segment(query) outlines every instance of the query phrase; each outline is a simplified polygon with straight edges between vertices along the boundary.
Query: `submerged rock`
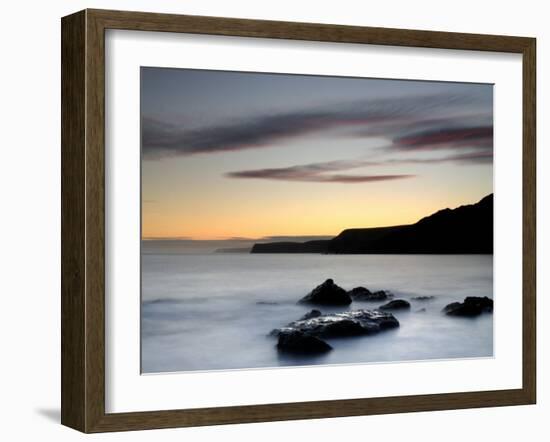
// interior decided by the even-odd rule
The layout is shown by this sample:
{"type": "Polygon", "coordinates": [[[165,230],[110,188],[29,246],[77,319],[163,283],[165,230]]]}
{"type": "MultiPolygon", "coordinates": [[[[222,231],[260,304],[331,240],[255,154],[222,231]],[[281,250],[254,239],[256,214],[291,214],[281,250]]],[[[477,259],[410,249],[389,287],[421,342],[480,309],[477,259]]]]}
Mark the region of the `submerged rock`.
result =
{"type": "Polygon", "coordinates": [[[380,310],[397,310],[410,309],[410,304],[408,301],[400,299],[396,299],[398,300],[393,300],[379,307],[380,310]]]}
{"type": "Polygon", "coordinates": [[[361,287],[356,287],[349,291],[348,290],[348,295],[355,301],[381,301],[390,299],[394,296],[390,292],[383,290],[372,292],[368,289],[364,287],[360,286],[361,287]]]}
{"type": "Polygon", "coordinates": [[[306,319],[301,319],[290,323],[286,326],[272,331],[270,335],[279,336],[293,332],[301,332],[313,337],[328,338],[365,335],[377,333],[385,329],[394,328],[399,326],[399,322],[391,313],[387,313],[374,310],[363,310],[365,309],[318,316],[314,318],[306,319]]]}
{"type": "Polygon", "coordinates": [[[446,306],[443,310],[444,313],[451,316],[458,316],[471,317],[478,316],[485,312],[488,313],[493,313],[493,300],[487,297],[466,297],[462,303],[458,302],[454,302],[446,306]]]}
{"type": "Polygon", "coordinates": [[[332,350],[332,347],[324,341],[316,337],[301,331],[281,332],[278,337],[277,349],[280,351],[297,354],[315,354],[324,353],[332,350]]]}
{"type": "Polygon", "coordinates": [[[425,296],[420,296],[412,297],[411,299],[415,301],[427,301],[435,299],[435,296],[427,295],[425,296]]]}
{"type": "Polygon", "coordinates": [[[324,305],[348,305],[353,301],[345,290],[334,283],[333,279],[327,279],[325,282],[315,288],[307,295],[298,302],[303,303],[308,303],[324,305]]]}

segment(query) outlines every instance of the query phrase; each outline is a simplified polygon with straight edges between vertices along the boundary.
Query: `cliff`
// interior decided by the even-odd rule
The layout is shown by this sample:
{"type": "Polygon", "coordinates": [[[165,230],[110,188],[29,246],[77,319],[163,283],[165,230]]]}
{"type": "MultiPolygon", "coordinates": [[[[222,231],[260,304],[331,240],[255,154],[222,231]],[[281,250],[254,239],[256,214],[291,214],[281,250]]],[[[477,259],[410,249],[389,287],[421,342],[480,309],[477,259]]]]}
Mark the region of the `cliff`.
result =
{"type": "Polygon", "coordinates": [[[303,243],[291,242],[276,242],[253,245],[251,253],[320,253],[343,254],[493,254],[493,195],[491,194],[474,204],[461,206],[454,209],[443,209],[418,221],[414,224],[408,225],[373,228],[347,229],[331,240],[308,241],[303,243]]]}

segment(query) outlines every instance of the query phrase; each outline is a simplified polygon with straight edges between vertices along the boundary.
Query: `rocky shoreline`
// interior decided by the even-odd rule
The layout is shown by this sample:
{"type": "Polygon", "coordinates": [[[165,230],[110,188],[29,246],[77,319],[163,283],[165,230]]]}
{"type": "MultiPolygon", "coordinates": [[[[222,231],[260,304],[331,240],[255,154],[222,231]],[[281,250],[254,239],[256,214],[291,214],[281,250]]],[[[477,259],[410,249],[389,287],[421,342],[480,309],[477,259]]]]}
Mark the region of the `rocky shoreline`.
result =
{"type": "MultiPolygon", "coordinates": [[[[373,335],[381,332],[399,327],[400,323],[392,312],[411,311],[411,303],[404,299],[395,299],[394,294],[386,290],[371,291],[365,287],[361,286],[347,290],[337,285],[332,279],[328,279],[297,302],[301,304],[331,307],[348,307],[353,303],[357,302],[361,303],[386,302],[373,309],[360,308],[336,313],[323,314],[320,309],[313,309],[306,313],[300,318],[270,332],[269,335],[277,338],[276,348],[279,352],[304,355],[312,355],[325,353],[334,349],[325,339],[344,338],[373,335]]],[[[451,317],[475,317],[493,312],[493,300],[487,297],[466,297],[463,302],[453,302],[444,307],[441,313],[451,317]]],[[[417,296],[409,298],[416,302],[424,302],[433,300],[434,296],[417,296]]],[[[425,309],[419,309],[416,313],[425,311],[425,309]]]]}

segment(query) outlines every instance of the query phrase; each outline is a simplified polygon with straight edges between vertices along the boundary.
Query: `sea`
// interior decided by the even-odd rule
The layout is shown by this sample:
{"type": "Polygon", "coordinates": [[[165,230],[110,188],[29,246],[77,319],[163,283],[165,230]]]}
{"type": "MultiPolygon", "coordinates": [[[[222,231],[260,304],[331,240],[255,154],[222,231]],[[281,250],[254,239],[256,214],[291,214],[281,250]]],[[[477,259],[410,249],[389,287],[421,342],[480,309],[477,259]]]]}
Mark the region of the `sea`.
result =
{"type": "Polygon", "coordinates": [[[200,248],[194,249],[173,241],[165,245],[160,241],[143,241],[141,265],[142,279],[141,306],[141,373],[251,369],[331,364],[397,363],[407,361],[465,358],[485,358],[493,356],[493,314],[484,314],[475,318],[448,317],[442,313],[443,306],[470,296],[487,296],[493,299],[493,255],[346,255],[218,253],[200,248]],[[298,319],[313,308],[329,313],[357,309],[377,309],[383,302],[354,302],[348,307],[315,307],[296,302],[328,278],[347,290],[361,285],[371,290],[389,290],[399,299],[407,299],[411,304],[411,310],[393,312],[401,327],[374,335],[326,340],[334,349],[320,356],[298,356],[277,352],[275,337],[269,335],[270,331],[298,319]],[[432,300],[413,300],[419,296],[433,296],[432,300]]]}

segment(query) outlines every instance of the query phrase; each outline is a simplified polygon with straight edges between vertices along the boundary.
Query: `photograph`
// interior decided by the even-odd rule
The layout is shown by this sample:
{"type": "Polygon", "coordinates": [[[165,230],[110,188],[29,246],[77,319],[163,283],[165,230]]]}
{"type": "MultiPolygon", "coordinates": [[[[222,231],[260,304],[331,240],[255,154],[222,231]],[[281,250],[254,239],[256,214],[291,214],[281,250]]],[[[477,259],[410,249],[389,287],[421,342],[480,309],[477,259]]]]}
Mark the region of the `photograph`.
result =
{"type": "Polygon", "coordinates": [[[140,72],[141,173],[141,288],[140,314],[141,374],[424,361],[493,357],[494,302],[493,281],[493,84],[420,80],[212,70],[142,66],[140,72]]]}

